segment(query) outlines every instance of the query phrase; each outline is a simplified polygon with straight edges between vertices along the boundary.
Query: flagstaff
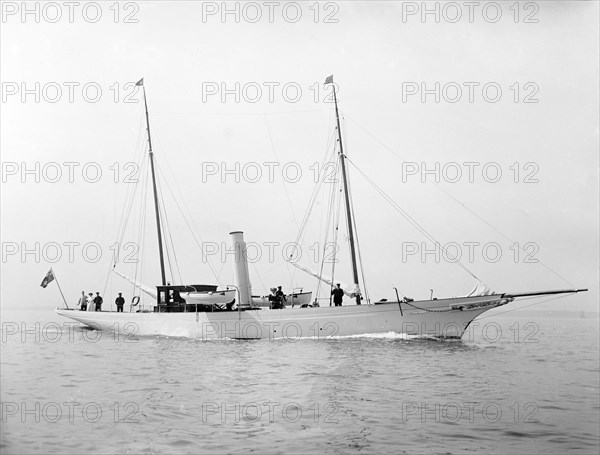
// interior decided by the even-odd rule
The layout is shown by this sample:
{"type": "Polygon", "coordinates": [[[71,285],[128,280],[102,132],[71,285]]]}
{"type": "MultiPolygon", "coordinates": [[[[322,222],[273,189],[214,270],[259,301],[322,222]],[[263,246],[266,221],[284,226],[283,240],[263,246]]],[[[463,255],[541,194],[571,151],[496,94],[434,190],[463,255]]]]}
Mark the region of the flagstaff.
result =
{"type": "Polygon", "coordinates": [[[55,280],[62,298],[64,302],[67,309],[70,309],[60,286],[56,275],[52,268],[50,268],[40,285],[42,288],[46,288],[49,283],[55,280]]]}

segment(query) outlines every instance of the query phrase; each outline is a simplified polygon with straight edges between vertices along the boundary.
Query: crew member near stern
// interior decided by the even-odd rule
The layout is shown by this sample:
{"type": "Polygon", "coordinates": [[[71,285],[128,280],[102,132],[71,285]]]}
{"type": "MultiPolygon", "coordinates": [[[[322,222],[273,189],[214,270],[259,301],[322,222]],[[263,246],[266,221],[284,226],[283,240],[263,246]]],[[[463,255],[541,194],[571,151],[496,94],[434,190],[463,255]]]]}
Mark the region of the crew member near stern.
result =
{"type": "Polygon", "coordinates": [[[331,295],[333,295],[333,301],[335,306],[342,306],[344,291],[340,288],[341,284],[337,282],[337,287],[335,288],[331,291],[331,295]]]}

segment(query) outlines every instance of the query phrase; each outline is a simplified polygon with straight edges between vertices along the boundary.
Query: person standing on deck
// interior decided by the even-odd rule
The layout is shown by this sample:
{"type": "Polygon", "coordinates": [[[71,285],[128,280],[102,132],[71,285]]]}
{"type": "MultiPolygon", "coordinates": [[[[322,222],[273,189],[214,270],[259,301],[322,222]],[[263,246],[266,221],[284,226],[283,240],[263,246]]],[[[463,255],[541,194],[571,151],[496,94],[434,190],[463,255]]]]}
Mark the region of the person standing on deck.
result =
{"type": "Polygon", "coordinates": [[[103,300],[99,293],[100,292],[95,293],[97,294],[93,301],[95,305],[95,311],[101,311],[101,306],[103,302],[103,300]]]}
{"type": "Polygon", "coordinates": [[[86,296],[87,306],[87,311],[93,311],[94,307],[94,304],[93,293],[89,293],[87,297],[86,296]]]}
{"type": "Polygon", "coordinates": [[[123,312],[123,308],[125,301],[126,300],[122,297],[122,293],[118,293],[118,297],[116,298],[115,303],[117,307],[117,312],[123,312]]]}
{"type": "Polygon", "coordinates": [[[268,297],[269,303],[269,308],[271,309],[275,309],[277,305],[277,289],[275,288],[270,288],[271,293],[268,297]]]}
{"type": "Polygon", "coordinates": [[[283,291],[282,290],[282,286],[278,286],[278,289],[275,295],[281,305],[284,306],[285,303],[287,303],[287,299],[283,291]]]}
{"type": "Polygon", "coordinates": [[[333,301],[335,306],[342,306],[343,299],[344,293],[340,286],[341,286],[340,283],[337,283],[337,287],[335,288],[331,291],[331,295],[333,295],[333,301]]]}
{"type": "Polygon", "coordinates": [[[86,311],[87,309],[87,298],[84,291],[82,291],[81,296],[78,302],[78,306],[80,307],[80,311],[86,311]]]}

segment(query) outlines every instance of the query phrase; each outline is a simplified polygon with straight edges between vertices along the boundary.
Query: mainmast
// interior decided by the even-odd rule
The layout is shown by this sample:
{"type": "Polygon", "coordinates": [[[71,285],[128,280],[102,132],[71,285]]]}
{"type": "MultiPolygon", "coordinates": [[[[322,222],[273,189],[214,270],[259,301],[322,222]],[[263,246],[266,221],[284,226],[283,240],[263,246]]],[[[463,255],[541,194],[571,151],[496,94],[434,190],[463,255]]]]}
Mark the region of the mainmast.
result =
{"type": "MultiPolygon", "coordinates": [[[[337,101],[335,86],[332,75],[326,79],[325,84],[331,83],[333,88],[334,100],[338,134],[339,148],[339,153],[343,183],[346,209],[346,215],[348,227],[349,239],[354,282],[358,289],[360,289],[359,285],[358,270],[356,258],[356,254],[354,240],[353,223],[353,219],[350,202],[349,195],[348,185],[345,166],[345,156],[343,151],[343,147],[340,123],[337,101]]],[[[359,292],[356,296],[356,304],[361,305],[361,297],[359,292]]]]}
{"type": "Polygon", "coordinates": [[[148,109],[145,88],[143,84],[143,78],[135,84],[138,86],[142,86],[144,98],[145,112],[146,117],[149,151],[149,156],[153,189],[155,212],[156,218],[159,253],[161,273],[162,285],[166,286],[166,279],[164,261],[160,217],[158,197],[155,174],[153,153],[151,139],[149,119],[148,109]]]}

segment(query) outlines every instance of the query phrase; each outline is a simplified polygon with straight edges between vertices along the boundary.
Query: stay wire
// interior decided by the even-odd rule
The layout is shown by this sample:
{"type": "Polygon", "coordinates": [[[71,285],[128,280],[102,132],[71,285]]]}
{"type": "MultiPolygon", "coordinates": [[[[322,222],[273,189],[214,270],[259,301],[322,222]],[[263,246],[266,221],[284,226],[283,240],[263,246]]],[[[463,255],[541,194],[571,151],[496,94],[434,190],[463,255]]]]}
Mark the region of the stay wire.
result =
{"type": "Polygon", "coordinates": [[[324,171],[326,163],[330,162],[329,157],[331,153],[331,144],[333,143],[335,134],[335,129],[329,135],[329,139],[319,170],[317,182],[314,186],[304,215],[296,239],[296,243],[300,244],[304,234],[307,225],[311,215],[319,193],[325,180],[325,173],[324,171]]]}
{"type": "MultiPolygon", "coordinates": [[[[334,238],[334,245],[335,241],[336,219],[334,221],[336,210],[337,181],[335,181],[330,184],[330,188],[328,200],[327,217],[324,232],[322,254],[319,271],[319,277],[322,277],[326,258],[328,240],[330,227],[332,229],[334,238]]],[[[320,298],[320,295],[322,283],[322,279],[317,279],[317,293],[316,298],[320,298]]]]}
{"type": "Polygon", "coordinates": [[[333,243],[335,250],[334,260],[332,262],[332,278],[330,286],[330,292],[329,299],[331,305],[331,293],[334,287],[336,270],[337,258],[339,235],[339,226],[342,209],[342,183],[339,177],[339,173],[341,169],[338,162],[338,171],[336,174],[338,177],[335,185],[334,186],[335,190],[334,193],[335,203],[334,201],[336,218],[334,228],[334,238],[333,243]]]}
{"type": "Polygon", "coordinates": [[[163,226],[163,230],[166,234],[165,239],[165,248],[167,255],[171,277],[171,281],[174,283],[178,278],[181,285],[183,282],[180,271],[169,223],[169,219],[166,212],[166,207],[163,194],[161,180],[157,179],[158,192],[160,199],[159,210],[162,214],[161,223],[163,226]]]}
{"type": "MultiPolygon", "coordinates": [[[[350,200],[351,221],[354,229],[355,242],[358,255],[358,259],[364,291],[364,297],[368,304],[370,302],[369,294],[365,277],[365,269],[364,264],[362,258],[359,239],[358,234],[358,229],[356,223],[356,218],[354,208],[353,194],[351,190],[350,172],[346,172],[346,178],[348,186],[348,196],[350,200]]],[[[347,130],[345,122],[345,117],[342,117],[344,124],[344,140],[347,146],[348,151],[347,130]]],[[[343,157],[347,159],[346,155],[343,157]]],[[[356,284],[359,285],[359,290],[360,288],[359,283],[356,284]]]]}
{"type": "MultiPolygon", "coordinates": [[[[134,282],[141,282],[143,278],[143,266],[145,258],[143,245],[145,245],[146,226],[147,206],[149,182],[149,172],[145,172],[149,166],[149,155],[144,155],[144,159],[142,169],[145,171],[141,173],[142,177],[142,183],[140,195],[139,217],[137,235],[137,249],[139,256],[139,260],[135,261],[134,274],[134,282]]],[[[135,295],[136,287],[134,283],[131,283],[134,295],[135,295]]],[[[141,296],[145,297],[142,291],[141,296]]],[[[143,307],[143,300],[141,305],[143,307]]]]}
{"type": "MultiPolygon", "coordinates": [[[[544,303],[555,300],[571,296],[577,293],[568,293],[570,294],[565,294],[546,299],[531,304],[508,310],[498,313],[491,315],[480,317],[477,319],[484,319],[512,312],[517,311],[544,303]]],[[[530,296],[532,297],[527,297],[522,300],[528,300],[536,298],[539,298],[539,296],[530,296]]]]}
{"type": "MultiPolygon", "coordinates": [[[[189,213],[189,219],[176,198],[161,167],[157,165],[157,167],[165,182],[167,188],[191,234],[204,259],[204,250],[200,240],[197,238],[201,236],[196,232],[199,232],[191,213],[184,200],[183,204],[189,213]]],[[[217,274],[211,261],[210,257],[206,257],[206,262],[217,283],[222,287],[222,283],[220,279],[220,274],[217,274]]],[[[177,185],[175,184],[177,189],[178,189],[177,185]]]]}
{"type": "MultiPolygon", "coordinates": [[[[139,186],[139,180],[135,179],[132,183],[127,185],[125,200],[117,230],[117,245],[122,245],[131,214],[136,193],[139,186]]],[[[141,141],[142,133],[142,127],[144,120],[143,115],[140,119],[140,124],[138,128],[138,135],[135,148],[137,157],[135,161],[139,176],[143,166],[146,150],[145,150],[141,141]]]]}
{"type": "MultiPolygon", "coordinates": [[[[478,219],[507,240],[513,245],[517,244],[519,248],[524,254],[529,254],[520,243],[513,240],[478,214],[464,203],[460,201],[437,183],[426,176],[426,181],[432,183],[435,187],[478,219]]],[[[346,115],[346,117],[372,138],[385,148],[389,152],[404,161],[404,158],[390,148],[361,125],[350,117],[346,115]]],[[[540,265],[571,286],[576,287],[572,283],[540,260],[538,259],[540,265]]]]}
{"type": "Polygon", "coordinates": [[[360,174],[384,199],[414,227],[427,238],[442,249],[442,251],[448,255],[453,261],[456,264],[478,281],[484,284],[486,284],[453,255],[434,237],[405,211],[388,195],[374,182],[355,165],[350,159],[346,158],[346,161],[353,165],[353,166],[360,174]]]}
{"type": "MultiPolygon", "coordinates": [[[[284,190],[292,216],[292,217],[297,229],[299,226],[293,206],[289,192],[286,184],[286,180],[283,178],[282,182],[284,190]]],[[[275,145],[272,136],[266,112],[264,115],[264,119],[268,136],[272,151],[275,157],[276,162],[280,164],[275,145]]]]}

